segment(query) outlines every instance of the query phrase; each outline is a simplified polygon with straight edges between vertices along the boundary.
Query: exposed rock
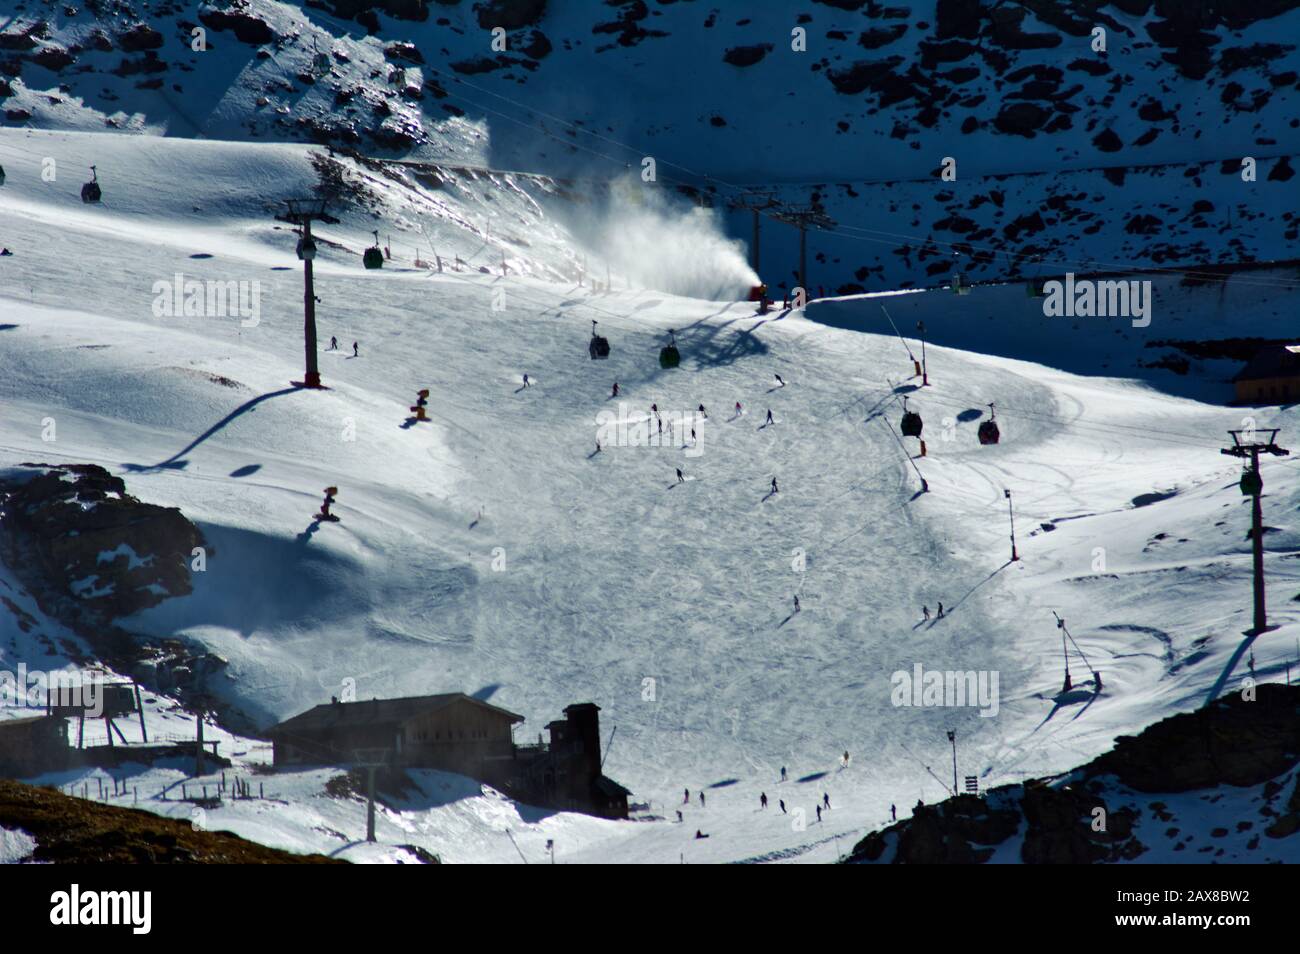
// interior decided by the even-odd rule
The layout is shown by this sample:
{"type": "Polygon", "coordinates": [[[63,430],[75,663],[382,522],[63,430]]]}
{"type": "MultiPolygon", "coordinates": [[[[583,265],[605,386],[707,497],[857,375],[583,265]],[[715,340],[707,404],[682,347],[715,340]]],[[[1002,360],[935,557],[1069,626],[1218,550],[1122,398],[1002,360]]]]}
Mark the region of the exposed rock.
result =
{"type": "Polygon", "coordinates": [[[42,590],[72,601],[86,617],[108,620],[154,606],[167,598],[192,592],[189,565],[193,548],[204,544],[201,532],[176,509],[144,503],[126,493],[124,482],[97,465],[59,465],[32,464],[23,466],[42,470],[24,472],[0,484],[5,516],[0,521],[6,560],[34,591],[42,590]]]}
{"type": "Polygon", "coordinates": [[[489,30],[495,27],[502,27],[508,31],[538,24],[546,10],[546,0],[486,0],[474,6],[480,28],[489,30]]]}
{"type": "Polygon", "coordinates": [[[250,45],[260,45],[272,42],[276,39],[276,33],[266,21],[244,10],[234,9],[224,11],[204,10],[199,13],[199,20],[208,28],[218,32],[232,30],[237,40],[250,45]]]}
{"type": "Polygon", "coordinates": [[[773,44],[768,43],[734,47],[726,50],[723,56],[724,61],[734,66],[741,67],[746,67],[754,65],[762,60],[773,48],[773,44]]]}
{"type": "Polygon", "coordinates": [[[118,43],[123,51],[131,53],[158,49],[163,45],[164,39],[161,33],[144,23],[138,23],[128,31],[118,33],[118,43]]]}
{"type": "Polygon", "coordinates": [[[1034,103],[1021,102],[1004,106],[994,120],[994,126],[999,131],[1007,134],[1020,135],[1029,138],[1045,123],[1051,114],[1049,110],[1034,103]]]}

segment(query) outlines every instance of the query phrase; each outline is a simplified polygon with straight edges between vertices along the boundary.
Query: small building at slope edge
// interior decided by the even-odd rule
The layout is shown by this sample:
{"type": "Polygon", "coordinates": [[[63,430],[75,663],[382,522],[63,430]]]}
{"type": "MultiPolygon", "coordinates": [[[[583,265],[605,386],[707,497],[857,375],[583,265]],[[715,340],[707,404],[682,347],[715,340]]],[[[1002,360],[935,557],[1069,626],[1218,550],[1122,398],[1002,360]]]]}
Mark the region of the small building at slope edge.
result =
{"type": "Polygon", "coordinates": [[[564,719],[547,724],[551,742],[519,746],[513,740],[513,727],[525,719],[520,715],[457,692],[436,695],[321,704],[270,729],[275,765],[351,764],[362,750],[383,752],[385,761],[395,767],[440,769],[478,779],[525,803],[574,810],[611,818],[627,818],[629,791],[601,773],[599,707],[592,702],[566,706],[564,719]]]}

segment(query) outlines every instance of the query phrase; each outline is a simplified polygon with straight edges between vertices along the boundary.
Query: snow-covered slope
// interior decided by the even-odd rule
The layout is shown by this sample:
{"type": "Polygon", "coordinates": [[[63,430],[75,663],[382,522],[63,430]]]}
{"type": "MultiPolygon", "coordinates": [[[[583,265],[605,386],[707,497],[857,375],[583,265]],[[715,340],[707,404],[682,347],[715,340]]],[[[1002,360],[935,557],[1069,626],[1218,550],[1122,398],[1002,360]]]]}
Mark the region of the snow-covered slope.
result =
{"type": "Polygon", "coordinates": [[[591,179],[574,187],[587,192],[654,159],[656,182],[724,209],[732,234],[749,239],[751,218],[739,205],[763,205],[762,273],[774,290],[797,285],[798,232],[778,215],[812,207],[830,218],[811,238],[810,287],[842,293],[944,284],[955,269],[976,279],[1097,271],[1136,262],[1164,268],[1292,259],[1297,232],[1293,179],[1300,149],[1298,10],[1287,0],[1224,6],[1145,0],[1043,0],[1013,5],[964,0],[924,0],[898,5],[856,0],[754,5],[744,11],[693,2],[551,2],[529,0],[387,3],[325,0],[302,6],[267,0],[187,4],[103,2],[58,10],[19,1],[0,35],[0,93],[6,124],[48,129],[102,129],[219,139],[329,142],[367,152],[591,179]],[[1242,178],[1246,159],[1256,163],[1253,178],[1242,178]]]}
{"type": "MultiPolygon", "coordinates": [[[[291,389],[302,370],[301,279],[290,233],[270,218],[268,205],[312,188],[321,173],[308,148],[8,130],[0,138],[10,175],[0,195],[0,233],[15,255],[0,260],[0,453],[5,464],[31,460],[100,462],[144,501],[181,507],[213,547],[193,592],[124,622],[135,631],[196,642],[230,660],[220,690],[230,715],[261,727],[327,699],[351,679],[360,698],[461,690],[527,715],[522,741],[576,700],[599,703],[606,734],[618,726],[605,765],[659,820],[609,822],[517,808],[436,777],[383,837],[457,860],[517,860],[505,830],[521,833],[532,850],[554,837],[569,860],[825,860],[888,817],[888,806],[935,800],[949,755],[945,729],[957,730],[961,770],[987,786],[1067,769],[1107,749],[1114,737],[1204,701],[1248,674],[1276,682],[1296,655],[1300,485],[1292,459],[1264,465],[1274,631],[1248,644],[1249,557],[1237,464],[1217,451],[1245,416],[1293,431],[1295,409],[1232,410],[1131,379],[1141,335],[1113,348],[1115,378],[1081,374],[1072,344],[1029,353],[1015,334],[961,338],[1015,298],[1028,329],[1032,305],[1019,287],[891,297],[887,306],[901,324],[923,316],[941,335],[926,351],[932,385],[913,397],[927,421],[926,495],[892,432],[913,367],[871,298],[819,304],[804,313],[756,315],[754,305],[621,288],[602,294],[555,278],[582,254],[557,231],[533,237],[531,276],[418,269],[398,240],[383,271],[365,272],[356,257],[376,212],[389,222],[418,200],[479,223],[498,213],[498,192],[421,196],[382,175],[320,232],[315,284],[322,345],[337,335],[341,349],[319,355],[327,392],[291,389]],[[999,673],[998,712],[894,706],[891,676],[915,667],[999,673]],[[156,316],[153,302],[178,272],[189,279],[258,282],[258,318],[156,316]],[[1060,637],[1055,609],[1106,681],[1099,698],[1058,703],[1060,637]],[[647,424],[654,403],[667,418],[708,408],[691,447],[678,424],[665,446],[623,446],[602,412],[647,424]],[[39,156],[112,170],[101,207],[78,202],[79,175],[41,181],[39,156]],[[1004,442],[981,448],[969,413],[996,400],[1004,442]],[[1022,561],[1008,564],[1005,488],[1013,489],[1022,561]],[[591,362],[585,349],[593,318],[614,346],[609,361],[591,362]],[[416,389],[430,387],[432,424],[404,426],[416,389]],[[337,525],[312,520],[323,486],[338,485],[337,525]],[[682,368],[665,372],[655,358],[671,327],[683,351],[682,368]],[[946,617],[923,622],[920,607],[943,601],[946,617]],[[833,807],[819,825],[813,808],[825,792],[833,807]],[[685,787],[709,800],[680,807],[685,787]]],[[[281,846],[331,850],[357,835],[362,805],[311,801],[329,773],[292,773],[276,783],[305,807],[290,812],[232,802],[205,822],[281,846]]],[[[1216,335],[1224,289],[1155,276],[1158,297],[1178,313],[1178,338],[1216,335]]],[[[6,661],[28,652],[35,637],[5,613],[6,661]]],[[[1294,312],[1294,293],[1279,271],[1276,288],[1257,314],[1294,312]]],[[[1158,316],[1142,334],[1173,336],[1158,316]]],[[[472,231],[448,230],[472,252],[472,231]]],[[[164,777],[141,774],[142,793],[164,777]]]]}

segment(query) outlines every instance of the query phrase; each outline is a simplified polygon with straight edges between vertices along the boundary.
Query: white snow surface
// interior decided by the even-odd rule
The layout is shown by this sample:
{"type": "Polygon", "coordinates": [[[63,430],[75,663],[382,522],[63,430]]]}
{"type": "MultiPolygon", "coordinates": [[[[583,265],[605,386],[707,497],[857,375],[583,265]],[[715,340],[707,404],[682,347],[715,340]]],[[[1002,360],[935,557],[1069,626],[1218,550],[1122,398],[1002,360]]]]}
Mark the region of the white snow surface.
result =
{"type": "MultiPolygon", "coordinates": [[[[243,775],[280,800],[228,801],[201,822],[277,846],[370,861],[410,861],[409,843],[456,862],[547,862],[547,839],[565,862],[830,861],[904,805],[941,798],[952,767],[945,729],[957,730],[959,771],[988,787],[1073,767],[1108,749],[1113,739],[1241,685],[1244,677],[1281,681],[1300,638],[1299,455],[1264,463],[1272,631],[1249,644],[1250,553],[1239,463],[1218,451],[1245,419],[1295,435],[1296,409],[1224,407],[1220,371],[1197,366],[1189,378],[1136,368],[1149,339],[1213,337],[1233,318],[1257,336],[1294,330],[1294,273],[1256,272],[1242,284],[1189,288],[1156,274],[1158,309],[1146,330],[1115,319],[1081,319],[1057,335],[1019,285],[816,303],[804,315],[623,287],[602,295],[559,278],[575,254],[558,226],[538,241],[531,273],[429,272],[399,246],[382,272],[363,271],[354,252],[370,242],[371,215],[353,208],[319,231],[319,318],[325,392],[292,389],[302,374],[301,272],[290,233],[271,219],[271,202],[312,188],[311,148],[4,129],[0,146],[9,177],[0,194],[0,303],[0,461],[95,462],[112,470],[141,500],[179,507],[202,528],[212,550],[193,591],[124,622],[131,629],[198,642],[229,660],[229,703],[262,727],[324,701],[354,679],[358,699],[462,690],[527,716],[516,738],[528,742],[570,702],[596,701],[609,747],[604,770],[650,809],[623,823],[519,806],[460,777],[419,772],[421,790],[381,813],[378,847],[364,845],[364,803],[323,797],[328,769],[251,776],[270,756],[267,745],[209,727],[243,775]],[[999,710],[894,707],[891,674],[924,668],[998,672],[999,710]],[[260,282],[261,319],[153,317],[154,284],[187,279],[260,282]],[[908,335],[921,318],[935,331],[926,352],[931,387],[909,392],[926,419],[925,495],[891,431],[902,411],[892,388],[917,386],[910,359],[879,313],[882,300],[908,335]],[[632,418],[708,408],[698,448],[595,446],[598,414],[622,403],[632,418]],[[1092,702],[1054,706],[1062,654],[1055,609],[1107,685],[1092,702]],[[49,154],[71,171],[96,161],[106,188],[103,206],[82,206],[73,173],[42,182],[38,159],[49,154]],[[981,448],[969,414],[996,400],[1003,443],[981,448]],[[590,361],[586,347],[593,317],[614,348],[608,361],[590,361]],[[428,387],[432,423],[403,427],[417,389],[428,387]],[[312,523],[325,486],[338,485],[337,524],[312,523]],[[1006,488],[1013,490],[1020,562],[1009,563],[1006,488]],[[655,358],[673,328],[683,365],[663,372],[655,358]],[[921,606],[943,601],[946,617],[922,623],[921,606]],[[825,792],[833,805],[819,824],[813,810],[825,792]],[[1102,377],[1083,354],[1109,354],[1102,377]]],[[[0,572],[0,666],[66,664],[80,641],[46,618],[7,570],[0,572]]],[[[193,806],[154,797],[185,777],[182,766],[123,769],[143,808],[185,817],[193,806]]],[[[384,182],[371,189],[380,215],[419,214],[407,185],[384,182]]],[[[161,697],[148,703],[158,733],[192,737],[193,721],[161,697]]],[[[504,213],[469,192],[445,201],[467,221],[504,213]]],[[[44,779],[97,792],[93,771],[44,779]]],[[[450,241],[474,253],[474,232],[456,229],[450,241]]]]}

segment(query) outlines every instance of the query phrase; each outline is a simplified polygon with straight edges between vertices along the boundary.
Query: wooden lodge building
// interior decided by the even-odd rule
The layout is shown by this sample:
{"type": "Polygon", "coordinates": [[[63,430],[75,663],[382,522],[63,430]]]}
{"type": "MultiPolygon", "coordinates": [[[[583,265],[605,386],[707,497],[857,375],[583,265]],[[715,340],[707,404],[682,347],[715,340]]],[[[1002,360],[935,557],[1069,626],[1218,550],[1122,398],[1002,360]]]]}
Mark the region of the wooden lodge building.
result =
{"type": "Polygon", "coordinates": [[[1255,354],[1243,370],[1233,378],[1236,403],[1241,404],[1266,405],[1300,403],[1300,344],[1273,344],[1264,347],[1255,354]]]}
{"type": "Polygon", "coordinates": [[[331,701],[286,720],[270,730],[276,766],[312,764],[347,764],[361,760],[358,752],[384,752],[383,760],[396,767],[437,769],[462,774],[483,781],[517,799],[535,805],[575,810],[610,818],[627,818],[629,791],[601,773],[599,707],[590,702],[566,706],[564,719],[549,723],[550,744],[516,745],[512,730],[525,717],[458,692],[425,696],[350,702],[331,701]]]}

